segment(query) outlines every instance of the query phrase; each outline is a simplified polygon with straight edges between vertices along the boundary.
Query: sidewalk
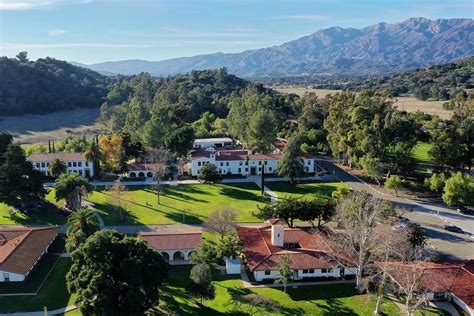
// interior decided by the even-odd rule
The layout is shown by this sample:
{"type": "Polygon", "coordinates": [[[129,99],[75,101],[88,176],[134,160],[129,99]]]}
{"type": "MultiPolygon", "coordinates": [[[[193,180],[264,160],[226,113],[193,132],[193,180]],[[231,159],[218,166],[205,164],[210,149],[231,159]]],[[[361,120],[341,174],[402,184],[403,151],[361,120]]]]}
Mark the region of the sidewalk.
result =
{"type": "MultiPolygon", "coordinates": [[[[0,314],[0,316],[8,316],[12,315],[19,316],[43,316],[45,315],[44,311],[37,311],[35,312],[18,312],[12,313],[0,314]]],[[[74,305],[69,305],[69,306],[50,311],[47,312],[47,315],[54,315],[63,314],[69,311],[75,310],[78,307],[74,305]]]]}

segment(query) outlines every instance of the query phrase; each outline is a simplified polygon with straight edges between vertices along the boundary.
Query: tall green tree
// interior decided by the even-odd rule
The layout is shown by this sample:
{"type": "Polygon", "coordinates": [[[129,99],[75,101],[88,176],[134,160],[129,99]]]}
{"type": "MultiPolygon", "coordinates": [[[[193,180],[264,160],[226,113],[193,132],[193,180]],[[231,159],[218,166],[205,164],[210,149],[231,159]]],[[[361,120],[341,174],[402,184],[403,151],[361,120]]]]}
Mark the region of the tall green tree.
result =
{"type": "Polygon", "coordinates": [[[84,152],[84,158],[88,161],[92,161],[93,165],[94,177],[95,179],[100,173],[100,166],[101,154],[99,146],[97,142],[96,141],[92,141],[90,145],[88,146],[84,152]]]}
{"type": "Polygon", "coordinates": [[[188,286],[188,290],[191,294],[195,296],[200,297],[200,303],[202,306],[203,298],[212,299],[215,297],[215,289],[212,283],[212,272],[210,266],[204,263],[196,263],[192,268],[190,274],[190,283],[188,286]]]}
{"type": "Polygon", "coordinates": [[[58,158],[55,158],[50,164],[48,168],[50,175],[57,178],[58,177],[62,174],[66,173],[67,171],[67,167],[66,163],[62,160],[58,158]]]}
{"type": "Polygon", "coordinates": [[[474,177],[470,175],[464,174],[458,172],[453,174],[450,178],[446,180],[442,196],[444,202],[449,205],[454,206],[470,206],[474,205],[474,177]]]}
{"type": "Polygon", "coordinates": [[[214,164],[205,164],[200,170],[200,172],[198,176],[198,180],[206,184],[211,184],[220,182],[222,178],[220,174],[218,173],[217,168],[214,164]]]}
{"type": "Polygon", "coordinates": [[[195,138],[194,129],[188,124],[184,124],[186,125],[181,126],[170,131],[165,135],[164,140],[164,147],[167,149],[177,157],[182,157],[186,155],[192,147],[195,138]]]}
{"type": "Polygon", "coordinates": [[[55,187],[55,200],[59,201],[63,199],[65,200],[68,207],[73,210],[79,210],[82,206],[82,198],[90,192],[91,192],[92,188],[86,179],[76,173],[62,174],[56,181],[55,187]]]}
{"type": "Polygon", "coordinates": [[[70,253],[84,243],[88,237],[92,235],[100,229],[100,225],[95,213],[89,209],[80,209],[75,212],[69,215],[66,226],[67,226],[67,230],[66,234],[67,238],[66,245],[66,250],[70,253]]]}
{"type": "Polygon", "coordinates": [[[300,158],[301,154],[300,146],[294,139],[290,139],[285,147],[283,157],[278,161],[276,173],[280,176],[284,177],[290,181],[290,184],[294,184],[294,179],[305,174],[304,166],[300,158]]]}
{"type": "Polygon", "coordinates": [[[271,151],[273,145],[276,138],[276,119],[273,113],[269,109],[265,110],[261,109],[252,115],[249,119],[248,131],[247,132],[249,144],[250,147],[258,152],[262,152],[265,153],[271,151]]]}
{"type": "Polygon", "coordinates": [[[380,160],[376,158],[367,156],[365,156],[361,158],[359,162],[365,174],[369,177],[376,181],[379,186],[381,185],[380,182],[381,177],[382,179],[382,173],[380,164],[380,160]]]}
{"type": "Polygon", "coordinates": [[[160,291],[163,283],[168,274],[168,266],[158,252],[147,247],[146,243],[130,236],[126,236],[110,230],[101,230],[91,236],[72,253],[72,265],[66,277],[69,291],[77,293],[75,303],[84,315],[144,315],[146,311],[158,304],[160,291]]]}

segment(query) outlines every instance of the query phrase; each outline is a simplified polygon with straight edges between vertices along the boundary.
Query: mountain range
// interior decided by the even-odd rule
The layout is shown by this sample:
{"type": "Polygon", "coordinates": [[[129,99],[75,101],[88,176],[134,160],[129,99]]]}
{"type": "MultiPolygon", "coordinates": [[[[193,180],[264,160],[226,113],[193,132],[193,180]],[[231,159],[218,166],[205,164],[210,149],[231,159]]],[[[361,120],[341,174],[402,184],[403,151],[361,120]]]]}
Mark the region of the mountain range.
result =
{"type": "Polygon", "coordinates": [[[437,64],[444,64],[457,59],[474,55],[474,19],[444,19],[432,20],[424,18],[411,18],[402,22],[389,24],[385,22],[359,29],[353,28],[332,27],[319,30],[312,34],[277,46],[234,53],[218,53],[176,58],[160,61],[130,60],[104,62],[90,65],[74,64],[108,74],[120,74],[129,75],[147,71],[153,75],[161,76],[206,69],[226,67],[229,72],[244,77],[271,77],[313,75],[349,76],[372,75],[380,75],[390,73],[396,73],[437,64]]]}

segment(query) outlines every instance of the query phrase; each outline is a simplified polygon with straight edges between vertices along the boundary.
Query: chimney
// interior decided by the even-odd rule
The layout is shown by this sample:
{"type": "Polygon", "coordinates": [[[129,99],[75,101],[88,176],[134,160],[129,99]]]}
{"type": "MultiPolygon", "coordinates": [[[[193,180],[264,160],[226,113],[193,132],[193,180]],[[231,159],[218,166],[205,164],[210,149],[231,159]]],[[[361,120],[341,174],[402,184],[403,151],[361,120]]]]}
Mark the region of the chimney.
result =
{"type": "Polygon", "coordinates": [[[272,245],[279,247],[283,247],[284,245],[284,226],[277,222],[278,223],[272,224],[271,229],[271,239],[272,245]]]}

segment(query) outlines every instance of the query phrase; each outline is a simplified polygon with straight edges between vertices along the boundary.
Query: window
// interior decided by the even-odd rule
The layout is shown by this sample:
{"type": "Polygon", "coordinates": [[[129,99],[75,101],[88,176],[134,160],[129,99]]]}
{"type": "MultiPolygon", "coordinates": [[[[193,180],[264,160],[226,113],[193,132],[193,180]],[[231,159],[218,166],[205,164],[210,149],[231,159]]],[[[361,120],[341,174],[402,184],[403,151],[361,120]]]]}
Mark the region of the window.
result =
{"type": "Polygon", "coordinates": [[[241,168],[238,168],[238,173],[241,173],[241,168]]]}
{"type": "Polygon", "coordinates": [[[72,166],[71,162],[67,162],[68,167],[72,167],[72,166]]]}
{"type": "Polygon", "coordinates": [[[4,280],[5,282],[9,282],[10,280],[9,275],[10,274],[5,272],[4,275],[4,280]]]}
{"type": "Polygon", "coordinates": [[[198,162],[198,166],[201,166],[201,162],[198,162]]]}
{"type": "Polygon", "coordinates": [[[78,162],[78,167],[82,167],[82,162],[78,162]]]}
{"type": "Polygon", "coordinates": [[[220,166],[223,166],[223,162],[220,162],[220,166]]]}
{"type": "Polygon", "coordinates": [[[49,161],[46,165],[48,168],[50,165],[49,161]]]}
{"type": "Polygon", "coordinates": [[[222,172],[221,168],[220,170],[219,168],[218,173],[221,174],[222,172]]]}
{"type": "Polygon", "coordinates": [[[239,162],[239,166],[242,166],[242,162],[239,162]]]}
{"type": "Polygon", "coordinates": [[[262,168],[260,167],[259,166],[258,171],[261,171],[262,168]]]}
{"type": "Polygon", "coordinates": [[[303,269],[302,272],[304,274],[308,274],[308,269],[303,269]]]}
{"type": "Polygon", "coordinates": [[[272,171],[272,167],[269,167],[269,171],[272,171]]]}
{"type": "Polygon", "coordinates": [[[77,167],[77,162],[75,160],[73,163],[73,167],[77,167]]]}
{"type": "Polygon", "coordinates": [[[321,273],[327,273],[327,269],[321,269],[321,273]]]}
{"type": "Polygon", "coordinates": [[[262,165],[262,162],[260,161],[259,160],[258,165],[262,165]]]}
{"type": "Polygon", "coordinates": [[[81,175],[83,175],[82,170],[80,170],[78,171],[79,175],[83,176],[81,175]]]}
{"type": "Polygon", "coordinates": [[[41,165],[41,167],[45,168],[44,167],[46,166],[44,162],[42,162],[41,165]]]}
{"type": "Polygon", "coordinates": [[[271,275],[271,271],[265,271],[265,275],[271,275]]]}
{"type": "Polygon", "coordinates": [[[226,166],[229,166],[229,162],[226,162],[226,166]]]}
{"type": "Polygon", "coordinates": [[[89,165],[89,164],[86,160],[85,165],[87,168],[89,165]]]}
{"type": "Polygon", "coordinates": [[[311,160],[308,160],[308,165],[311,165],[311,160]]]}
{"type": "Polygon", "coordinates": [[[247,168],[246,166],[245,171],[248,172],[248,167],[247,168]]]}
{"type": "Polygon", "coordinates": [[[308,273],[313,274],[314,274],[315,270],[314,269],[310,269],[309,268],[308,273]]]}
{"type": "Polygon", "coordinates": [[[36,167],[39,168],[40,168],[40,163],[36,163],[36,167]]]}

